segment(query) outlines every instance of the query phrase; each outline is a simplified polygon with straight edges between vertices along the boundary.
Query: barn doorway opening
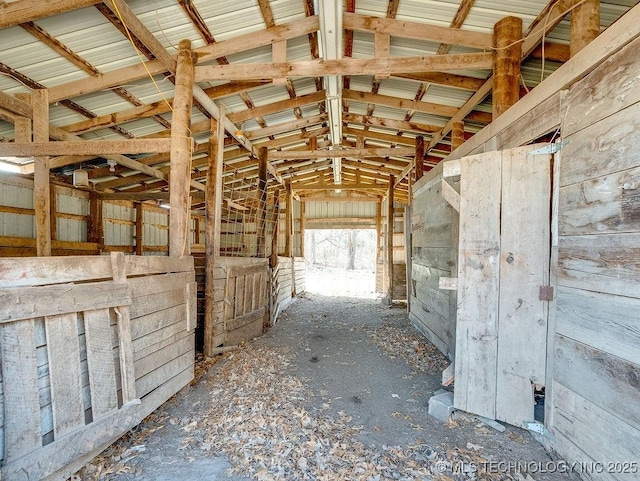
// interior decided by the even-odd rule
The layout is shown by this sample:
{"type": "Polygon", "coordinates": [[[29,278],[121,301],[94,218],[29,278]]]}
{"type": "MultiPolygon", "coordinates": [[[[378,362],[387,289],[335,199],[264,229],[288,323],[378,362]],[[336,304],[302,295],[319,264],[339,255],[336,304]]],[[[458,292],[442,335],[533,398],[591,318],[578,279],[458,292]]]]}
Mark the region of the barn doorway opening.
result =
{"type": "Polygon", "coordinates": [[[376,246],[377,238],[375,229],[306,229],[305,236],[306,292],[327,296],[340,297],[376,298],[376,246]]]}

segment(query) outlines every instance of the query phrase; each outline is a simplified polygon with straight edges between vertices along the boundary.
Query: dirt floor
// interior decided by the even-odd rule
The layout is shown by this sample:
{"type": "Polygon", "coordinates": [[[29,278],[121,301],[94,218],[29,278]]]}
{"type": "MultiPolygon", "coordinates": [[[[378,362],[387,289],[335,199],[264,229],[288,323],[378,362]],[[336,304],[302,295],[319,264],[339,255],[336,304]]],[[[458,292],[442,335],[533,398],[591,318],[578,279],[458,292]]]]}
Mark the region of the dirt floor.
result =
{"type": "Polygon", "coordinates": [[[502,434],[467,414],[456,413],[452,422],[444,424],[427,415],[429,397],[440,388],[440,373],[448,362],[409,325],[405,308],[385,306],[376,299],[327,297],[307,293],[282,314],[278,324],[261,338],[239,350],[198,365],[200,380],[186,392],[180,393],[147,419],[134,433],[130,433],[80,472],[76,479],[165,481],[273,479],[292,480],[417,480],[458,481],[472,479],[543,481],[574,479],[565,474],[539,472],[552,459],[528,432],[510,427],[502,434]]]}

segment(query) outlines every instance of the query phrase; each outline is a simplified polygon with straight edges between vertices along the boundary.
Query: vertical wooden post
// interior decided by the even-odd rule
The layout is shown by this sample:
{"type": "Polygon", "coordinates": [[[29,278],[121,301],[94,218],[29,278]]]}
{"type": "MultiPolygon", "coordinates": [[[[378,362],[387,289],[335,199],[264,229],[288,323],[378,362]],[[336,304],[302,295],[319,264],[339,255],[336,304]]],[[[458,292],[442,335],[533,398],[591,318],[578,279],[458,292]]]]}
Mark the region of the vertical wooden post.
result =
{"type": "Polygon", "coordinates": [[[452,125],[451,142],[452,152],[462,145],[465,141],[464,132],[464,121],[455,121],[452,125]]]}
{"type": "Polygon", "coordinates": [[[266,147],[260,147],[258,154],[258,175],[257,194],[259,199],[257,217],[257,256],[263,259],[266,255],[266,212],[267,190],[267,172],[268,152],[266,147]]]}
{"type": "Polygon", "coordinates": [[[423,166],[424,168],[424,154],[425,150],[424,141],[424,137],[418,136],[415,140],[415,182],[421,179],[423,175],[424,171],[423,166]]]}
{"type": "MultiPolygon", "coordinates": [[[[214,341],[216,320],[215,313],[215,294],[214,277],[216,260],[220,255],[220,250],[222,207],[222,189],[223,163],[224,135],[223,123],[211,118],[211,131],[206,185],[205,200],[205,308],[204,331],[204,354],[211,357],[216,346],[214,341]]],[[[225,113],[221,112],[220,119],[222,120],[225,113]]]]}
{"type": "MultiPolygon", "coordinates": [[[[36,233],[36,246],[37,256],[51,256],[51,234],[50,185],[48,161],[48,157],[35,157],[34,162],[34,201],[36,233]]],[[[33,115],[33,142],[49,142],[49,115],[48,90],[44,89],[32,90],[31,96],[33,115]]]]}
{"type": "Polygon", "coordinates": [[[143,242],[144,220],[144,210],[143,203],[136,203],[135,206],[136,211],[135,230],[135,254],[140,256],[144,254],[143,242]]]}
{"type": "Polygon", "coordinates": [[[293,196],[290,179],[286,183],[286,209],[285,252],[285,257],[293,257],[293,196]]]}
{"type": "Polygon", "coordinates": [[[98,198],[97,192],[92,191],[90,194],[90,212],[87,237],[88,237],[89,242],[98,243],[98,255],[104,250],[104,242],[102,214],[102,200],[98,198]]]}
{"type": "Polygon", "coordinates": [[[388,269],[387,273],[388,277],[388,301],[390,305],[393,298],[393,248],[394,250],[393,242],[394,220],[394,191],[395,177],[390,174],[389,181],[388,203],[387,220],[387,255],[388,269]]]}
{"type": "Polygon", "coordinates": [[[585,0],[571,12],[570,21],[570,56],[572,57],[600,34],[600,0],[585,0]]]}
{"type": "Polygon", "coordinates": [[[274,207],[273,224],[271,244],[271,248],[270,263],[271,268],[275,268],[278,262],[278,247],[279,225],[280,207],[279,196],[280,192],[277,188],[274,193],[274,207]]]}
{"type": "Polygon", "coordinates": [[[520,41],[522,37],[522,19],[515,17],[506,17],[495,24],[493,39],[494,52],[493,71],[493,121],[519,100],[520,66],[522,55],[522,45],[520,41]]]}
{"type": "Polygon", "coordinates": [[[300,257],[305,258],[305,238],[306,220],[305,216],[306,212],[306,203],[303,201],[301,201],[300,208],[301,212],[300,219],[300,257]]]}
{"type": "Polygon", "coordinates": [[[173,115],[171,131],[170,172],[170,225],[169,256],[178,256],[189,255],[190,251],[188,232],[190,212],[189,192],[190,188],[190,167],[192,142],[190,128],[190,124],[193,96],[194,66],[191,48],[191,42],[187,40],[180,40],[175,79],[175,92],[173,104],[173,115]]]}
{"type": "Polygon", "coordinates": [[[405,262],[406,270],[405,274],[406,284],[407,310],[408,314],[411,310],[412,280],[412,246],[411,223],[411,205],[407,205],[404,210],[404,223],[405,245],[405,262]]]}
{"type": "Polygon", "coordinates": [[[57,194],[55,185],[50,185],[50,220],[51,240],[57,240],[57,194]]]}
{"type": "Polygon", "coordinates": [[[196,216],[194,216],[194,244],[199,244],[201,243],[200,234],[200,217],[196,216]]]}
{"type": "MultiPolygon", "coordinates": [[[[378,280],[378,275],[380,267],[381,253],[382,222],[382,202],[378,201],[376,208],[376,274],[376,285],[378,280]]],[[[382,267],[382,272],[380,275],[381,282],[380,285],[380,292],[384,292],[384,263],[382,267]]]]}

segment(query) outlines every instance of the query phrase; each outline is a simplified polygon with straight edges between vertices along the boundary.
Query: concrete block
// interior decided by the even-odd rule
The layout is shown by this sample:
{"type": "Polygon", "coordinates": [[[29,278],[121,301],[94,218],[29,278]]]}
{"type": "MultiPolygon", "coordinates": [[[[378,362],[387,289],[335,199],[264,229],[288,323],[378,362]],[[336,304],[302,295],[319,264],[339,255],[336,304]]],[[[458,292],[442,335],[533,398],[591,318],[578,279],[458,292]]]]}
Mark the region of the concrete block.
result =
{"type": "Polygon", "coordinates": [[[453,393],[445,390],[439,390],[429,399],[428,414],[442,422],[448,422],[454,409],[453,404],[453,393]]]}

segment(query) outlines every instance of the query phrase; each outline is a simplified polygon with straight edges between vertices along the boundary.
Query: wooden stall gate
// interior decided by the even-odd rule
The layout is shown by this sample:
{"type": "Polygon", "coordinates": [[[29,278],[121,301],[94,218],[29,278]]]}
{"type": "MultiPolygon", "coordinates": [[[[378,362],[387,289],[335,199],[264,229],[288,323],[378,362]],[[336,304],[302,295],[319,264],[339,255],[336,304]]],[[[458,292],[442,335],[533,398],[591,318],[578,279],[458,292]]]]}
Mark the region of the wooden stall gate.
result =
{"type": "Polygon", "coordinates": [[[224,304],[224,345],[229,346],[236,345],[262,335],[267,307],[268,269],[268,259],[240,259],[244,264],[222,262],[223,268],[226,272],[226,278],[224,304]]]}
{"type": "Polygon", "coordinates": [[[444,163],[443,179],[460,176],[460,196],[446,188],[443,181],[443,194],[460,211],[459,252],[454,404],[456,408],[522,427],[534,420],[534,388],[544,386],[545,379],[550,261],[550,220],[551,156],[542,144],[496,152],[488,152],[444,163]]]}
{"type": "Polygon", "coordinates": [[[0,351],[2,358],[0,389],[0,454],[2,458],[1,478],[14,480],[29,479],[65,479],[112,442],[137,424],[193,378],[193,328],[195,324],[195,289],[192,258],[140,257],[115,253],[110,256],[77,257],[7,258],[0,262],[0,351]]]}

